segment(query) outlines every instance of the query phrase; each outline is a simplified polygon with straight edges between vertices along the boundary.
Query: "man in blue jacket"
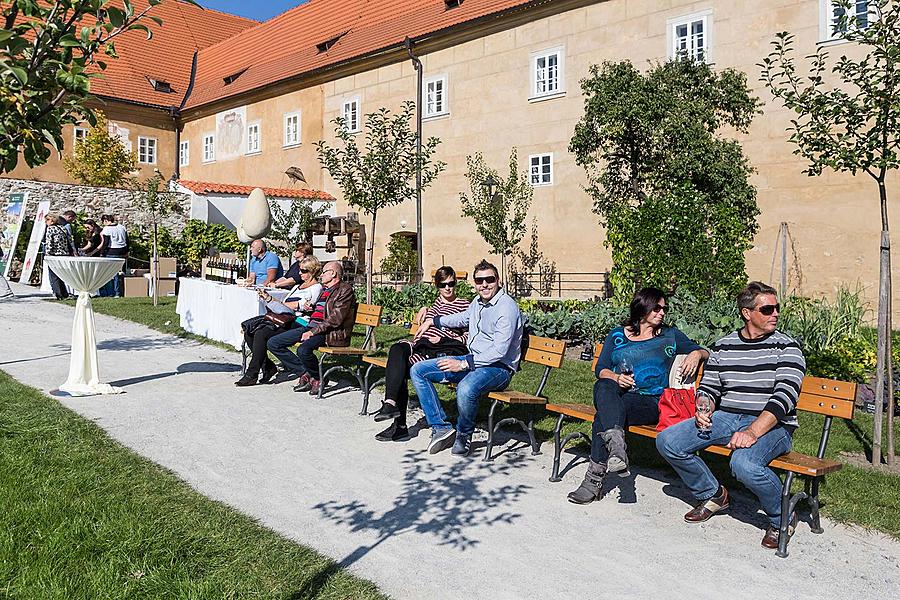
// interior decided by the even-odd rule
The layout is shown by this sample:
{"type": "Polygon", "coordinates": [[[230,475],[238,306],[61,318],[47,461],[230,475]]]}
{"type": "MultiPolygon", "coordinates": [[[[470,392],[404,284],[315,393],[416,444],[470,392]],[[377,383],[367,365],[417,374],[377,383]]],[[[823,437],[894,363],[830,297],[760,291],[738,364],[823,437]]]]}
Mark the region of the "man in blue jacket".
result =
{"type": "Polygon", "coordinates": [[[453,445],[452,453],[461,456],[469,455],[479,399],[488,392],[505,389],[519,365],[523,330],[523,318],[516,302],[502,290],[498,271],[494,265],[483,260],[474,268],[473,280],[478,294],[466,312],[424,320],[417,333],[418,338],[432,326],[455,328],[468,327],[467,345],[470,352],[466,356],[442,357],[417,363],[410,369],[410,378],[433,434],[427,450],[433,454],[453,445]],[[456,429],[448,422],[433,383],[457,383],[456,396],[459,416],[456,429]]]}

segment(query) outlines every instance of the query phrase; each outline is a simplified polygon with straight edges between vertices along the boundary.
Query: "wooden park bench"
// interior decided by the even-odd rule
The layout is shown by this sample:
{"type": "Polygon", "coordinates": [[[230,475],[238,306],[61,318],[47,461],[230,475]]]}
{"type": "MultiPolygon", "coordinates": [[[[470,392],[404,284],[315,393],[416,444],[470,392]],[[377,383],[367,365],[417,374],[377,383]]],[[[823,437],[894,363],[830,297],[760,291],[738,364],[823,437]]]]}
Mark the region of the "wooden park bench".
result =
{"type": "MultiPolygon", "coordinates": [[[[852,419],[857,384],[808,376],[803,381],[797,405],[797,410],[825,416],[817,453],[813,456],[791,451],[772,460],[768,466],[786,471],[782,496],[782,518],[777,556],[788,557],[787,546],[790,537],[787,532],[791,515],[800,501],[806,500],[811,514],[811,529],[813,533],[822,534],[819,511],[819,488],[823,477],[843,468],[840,462],[824,458],[833,418],[852,419]],[[804,490],[791,495],[790,491],[793,480],[796,475],[805,477],[804,490]]],[[[571,439],[582,438],[589,442],[591,438],[580,432],[574,432],[560,439],[561,429],[564,418],[568,417],[593,422],[596,410],[593,405],[575,404],[547,404],[546,411],[559,414],[554,434],[554,460],[550,481],[559,482],[559,465],[562,451],[571,439]]],[[[628,432],[650,438],[656,438],[658,434],[655,425],[628,426],[628,432]]],[[[704,451],[728,457],[732,451],[724,446],[712,445],[704,451]]],[[[594,369],[602,346],[598,344],[592,365],[594,369]]]]}
{"type": "MultiPolygon", "coordinates": [[[[375,368],[387,369],[387,356],[376,356],[366,355],[361,358],[362,362],[369,365],[366,370],[363,379],[363,403],[360,415],[367,415],[368,404],[371,392],[375,388],[385,384],[385,376],[373,382],[370,382],[371,371],[375,368]]],[[[414,336],[418,329],[418,324],[413,322],[409,330],[410,336],[414,336]]]]}
{"type": "Polygon", "coordinates": [[[366,326],[366,331],[362,346],[355,346],[339,347],[323,346],[318,348],[319,356],[318,364],[320,385],[317,399],[321,399],[328,377],[334,373],[342,372],[350,374],[355,377],[360,389],[364,394],[364,402],[361,414],[365,414],[367,399],[365,392],[365,383],[362,371],[362,360],[356,361],[352,367],[338,364],[325,369],[325,362],[328,357],[354,357],[361,359],[372,352],[371,348],[375,348],[375,330],[380,324],[383,307],[379,305],[358,304],[356,314],[355,325],[366,326]]]}

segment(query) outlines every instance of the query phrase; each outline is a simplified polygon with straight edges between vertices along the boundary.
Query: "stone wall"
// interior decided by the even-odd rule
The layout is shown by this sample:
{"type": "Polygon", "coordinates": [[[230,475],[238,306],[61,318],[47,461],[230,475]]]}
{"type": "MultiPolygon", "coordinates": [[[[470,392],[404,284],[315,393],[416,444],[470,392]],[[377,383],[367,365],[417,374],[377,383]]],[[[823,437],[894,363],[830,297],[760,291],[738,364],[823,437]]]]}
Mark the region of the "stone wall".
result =
{"type": "MultiPolygon", "coordinates": [[[[102,214],[113,214],[127,227],[151,224],[147,213],[137,210],[134,205],[132,192],[124,189],[75,185],[6,178],[0,178],[0,198],[5,198],[9,193],[28,192],[28,205],[26,209],[26,217],[33,216],[38,202],[47,200],[51,201],[51,210],[58,213],[70,209],[94,219],[99,223],[102,214]]],[[[178,194],[181,212],[168,215],[162,219],[161,225],[171,231],[176,236],[180,234],[190,216],[190,197],[185,194],[178,194]]]]}

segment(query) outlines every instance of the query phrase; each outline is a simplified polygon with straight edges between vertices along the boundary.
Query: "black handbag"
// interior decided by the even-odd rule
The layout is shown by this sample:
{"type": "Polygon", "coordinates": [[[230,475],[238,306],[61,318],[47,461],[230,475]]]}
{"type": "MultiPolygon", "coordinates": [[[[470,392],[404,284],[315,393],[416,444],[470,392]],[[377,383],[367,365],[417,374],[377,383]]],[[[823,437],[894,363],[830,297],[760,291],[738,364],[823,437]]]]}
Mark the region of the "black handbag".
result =
{"type": "Polygon", "coordinates": [[[275,328],[274,324],[266,319],[266,315],[258,315],[246,320],[242,322],[241,326],[246,335],[254,335],[260,328],[275,328]]]}
{"type": "Polygon", "coordinates": [[[465,355],[469,353],[467,346],[463,342],[449,338],[444,338],[436,343],[424,337],[417,339],[413,345],[413,353],[424,356],[430,359],[445,356],[458,356],[465,355]]]}

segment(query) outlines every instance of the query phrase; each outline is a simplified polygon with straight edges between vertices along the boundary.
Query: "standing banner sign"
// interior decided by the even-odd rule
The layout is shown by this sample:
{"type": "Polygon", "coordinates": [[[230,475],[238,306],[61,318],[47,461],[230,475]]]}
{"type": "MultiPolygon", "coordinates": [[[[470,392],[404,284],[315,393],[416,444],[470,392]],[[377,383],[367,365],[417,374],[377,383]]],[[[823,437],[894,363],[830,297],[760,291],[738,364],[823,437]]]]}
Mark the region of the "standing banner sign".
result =
{"type": "Polygon", "coordinates": [[[12,259],[24,215],[24,210],[27,199],[27,193],[13,193],[8,195],[8,200],[0,216],[0,275],[7,276],[12,259]]]}
{"type": "Polygon", "coordinates": [[[50,201],[42,201],[38,205],[33,227],[26,251],[21,275],[19,279],[19,283],[28,284],[30,281],[34,265],[40,245],[43,239],[46,225],[45,218],[50,210],[50,201]]]}

